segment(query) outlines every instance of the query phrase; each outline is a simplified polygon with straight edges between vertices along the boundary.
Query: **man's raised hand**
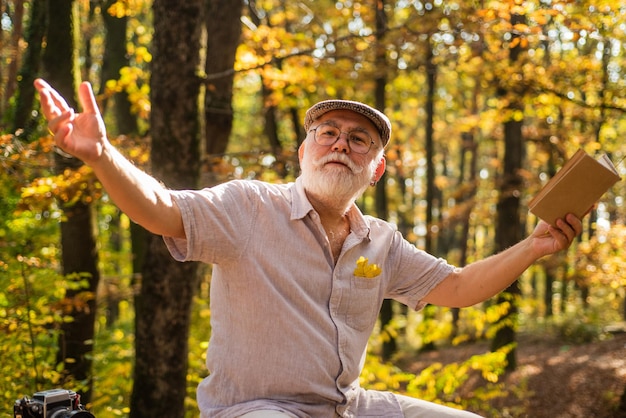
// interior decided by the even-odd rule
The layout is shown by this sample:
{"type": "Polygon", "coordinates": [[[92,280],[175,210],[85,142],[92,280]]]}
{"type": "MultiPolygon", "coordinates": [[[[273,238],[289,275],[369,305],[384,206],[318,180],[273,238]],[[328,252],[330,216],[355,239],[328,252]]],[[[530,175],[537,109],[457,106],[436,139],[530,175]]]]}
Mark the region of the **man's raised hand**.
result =
{"type": "Polygon", "coordinates": [[[48,123],[48,127],[55,140],[56,145],[64,151],[68,153],[90,165],[96,162],[103,152],[108,143],[106,136],[106,130],[91,86],[87,81],[80,84],[78,93],[80,103],[83,109],[81,113],[76,113],[58,92],[42,79],[35,79],[34,86],[39,92],[42,111],[48,123]]]}

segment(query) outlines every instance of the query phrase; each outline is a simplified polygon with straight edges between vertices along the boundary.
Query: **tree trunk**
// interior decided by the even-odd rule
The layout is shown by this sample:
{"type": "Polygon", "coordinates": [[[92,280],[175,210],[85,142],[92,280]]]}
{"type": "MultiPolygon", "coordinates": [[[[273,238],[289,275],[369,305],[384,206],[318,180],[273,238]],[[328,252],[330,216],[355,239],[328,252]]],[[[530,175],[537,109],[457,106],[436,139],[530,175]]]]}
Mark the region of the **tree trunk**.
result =
{"type": "Polygon", "coordinates": [[[33,82],[39,72],[42,52],[42,42],[46,28],[46,13],[47,3],[43,0],[31,0],[29,26],[26,35],[26,41],[28,46],[23,57],[22,64],[18,81],[18,89],[15,102],[15,115],[13,119],[13,132],[23,129],[21,136],[28,138],[35,125],[35,120],[32,116],[33,105],[35,97],[35,90],[33,82]]]}
{"type": "MultiPolygon", "coordinates": [[[[87,382],[86,389],[82,394],[82,398],[85,403],[90,402],[91,392],[91,357],[96,309],[95,295],[100,276],[97,267],[97,254],[92,222],[91,205],[80,201],[71,205],[61,202],[66,217],[61,223],[61,237],[63,272],[70,280],[75,277],[87,278],[88,289],[68,289],[65,297],[72,301],[70,315],[74,321],[62,323],[57,360],[63,363],[65,371],[75,380],[87,382]],[[78,298],[87,296],[83,305],[78,298]]],[[[73,9],[74,5],[72,0],[58,0],[53,3],[48,1],[47,14],[48,18],[47,43],[43,56],[43,66],[47,78],[67,100],[70,106],[77,107],[75,92],[74,54],[73,9]]],[[[68,169],[76,169],[83,163],[74,158],[68,158],[57,153],[55,157],[56,173],[62,173],[68,169]]]]}
{"type": "Polygon", "coordinates": [[[436,194],[434,157],[434,108],[436,81],[436,67],[433,61],[432,47],[428,43],[427,48],[426,76],[427,80],[426,115],[425,132],[426,170],[426,228],[425,251],[433,254],[436,247],[433,235],[433,215],[435,204],[436,194]]]}
{"type": "Polygon", "coordinates": [[[207,48],[205,69],[207,76],[204,113],[206,126],[205,139],[206,154],[221,154],[225,152],[228,141],[232,128],[233,115],[232,102],[232,88],[234,77],[233,65],[235,58],[236,49],[239,44],[241,32],[241,24],[240,20],[243,6],[243,0],[209,0],[205,19],[207,31],[207,48]]]}
{"type": "MultiPolygon", "coordinates": [[[[4,89],[4,85],[0,82],[0,114],[5,115],[5,110],[2,103],[1,98],[3,94],[4,89]]],[[[6,50],[5,49],[4,31],[0,28],[0,51],[6,50]]],[[[0,16],[4,16],[6,13],[6,6],[4,1],[0,1],[0,16]]],[[[0,80],[3,80],[5,78],[4,73],[4,68],[1,62],[0,65],[0,80]]],[[[0,129],[5,130],[2,119],[0,119],[0,129]]]]}
{"type": "Polygon", "coordinates": [[[618,410],[616,411],[615,418],[626,418],[626,387],[620,399],[620,403],[618,407],[618,410]]]}
{"type": "Polygon", "coordinates": [[[6,78],[6,82],[2,104],[0,106],[0,113],[4,113],[7,108],[11,98],[15,92],[17,87],[18,73],[19,66],[22,55],[20,52],[20,42],[23,36],[24,4],[24,0],[17,0],[13,2],[13,7],[14,11],[12,20],[13,26],[11,33],[11,41],[8,49],[11,51],[6,78]]]}
{"type": "MultiPolygon", "coordinates": [[[[497,206],[496,251],[502,251],[520,241],[522,237],[522,227],[520,217],[520,196],[522,195],[523,179],[520,174],[524,155],[524,147],[522,131],[523,120],[515,115],[521,113],[523,108],[519,99],[520,92],[513,92],[501,89],[500,95],[509,97],[509,109],[512,115],[504,124],[504,139],[505,143],[504,160],[504,170],[501,182],[499,200],[497,206]]],[[[492,342],[492,350],[496,350],[507,345],[515,342],[516,336],[517,312],[518,312],[517,299],[521,293],[517,280],[497,297],[497,303],[509,303],[510,307],[507,313],[500,318],[501,324],[492,342]]],[[[516,352],[513,348],[507,355],[507,371],[516,370],[516,352]]],[[[510,61],[514,65],[521,50],[519,44],[510,50],[510,61]]],[[[520,15],[512,15],[512,25],[524,23],[525,19],[520,15]]]]}
{"type": "MultiPolygon", "coordinates": [[[[475,132],[462,132],[462,142],[460,159],[461,163],[458,185],[463,191],[459,199],[458,204],[465,207],[463,212],[459,221],[461,225],[458,240],[460,248],[459,265],[462,267],[467,264],[471,216],[473,205],[468,203],[475,201],[477,186],[477,148],[475,140],[475,132]],[[465,171],[465,162],[469,157],[469,168],[465,171]],[[464,185],[470,185],[466,189],[464,185]]],[[[458,336],[460,315],[460,308],[452,308],[452,327],[451,340],[453,340],[458,336]]],[[[477,112],[476,94],[473,94],[473,111],[477,112]]]]}
{"type": "MultiPolygon", "coordinates": [[[[92,233],[93,224],[90,204],[79,202],[69,206],[64,206],[64,213],[67,218],[61,225],[61,236],[63,273],[68,281],[73,281],[77,279],[86,279],[89,287],[77,289],[70,287],[66,292],[66,299],[72,302],[70,315],[73,320],[62,324],[57,357],[57,362],[63,362],[65,371],[69,376],[77,381],[87,382],[85,390],[81,391],[81,398],[84,403],[90,402],[92,389],[91,360],[95,330],[96,308],[96,293],[100,277],[97,267],[97,254],[95,238],[92,233]]],[[[57,167],[66,167],[67,162],[61,156],[57,159],[57,167]]]]}
{"type": "MultiPolygon", "coordinates": [[[[130,417],[184,417],[188,362],[188,337],[193,297],[197,279],[197,263],[178,263],[170,256],[161,237],[149,234],[143,268],[140,293],[136,299],[136,359],[130,417]]],[[[199,81],[196,75],[199,57],[202,10],[202,1],[157,0],[153,3],[154,27],[151,96],[152,109],[150,119],[152,138],[151,161],[155,177],[174,189],[197,187],[199,172],[199,139],[198,106],[199,81]]]]}
{"type": "MultiPolygon", "coordinates": [[[[126,36],[128,19],[126,16],[120,17],[110,15],[106,10],[117,0],[106,0],[103,5],[102,10],[102,17],[106,29],[105,46],[102,67],[100,92],[103,94],[107,80],[118,80],[120,77],[120,70],[124,67],[129,65],[126,45],[128,41],[126,36]]],[[[137,118],[131,113],[131,104],[125,91],[115,93],[113,97],[113,112],[115,117],[117,129],[117,133],[125,135],[137,134],[138,130],[137,118]]],[[[103,111],[107,105],[103,104],[103,111]]]]}
{"type": "Polygon", "coordinates": [[[188,340],[194,291],[197,286],[197,263],[178,263],[171,258],[163,242],[162,237],[149,234],[143,269],[140,293],[135,300],[136,318],[135,348],[136,352],[134,377],[130,417],[135,418],[161,417],[182,418],[185,411],[184,404],[187,386],[186,377],[188,370],[188,340]]]}
{"type": "MultiPolygon", "coordinates": [[[[427,47],[426,71],[427,85],[426,110],[425,138],[426,158],[426,224],[425,251],[431,254],[435,254],[436,242],[436,238],[433,236],[434,226],[433,214],[436,203],[436,196],[440,194],[436,191],[435,178],[434,155],[434,109],[436,81],[436,67],[433,61],[432,47],[428,42],[427,47]]],[[[434,312],[432,307],[428,306],[423,309],[423,320],[426,321],[434,320],[434,312]]],[[[433,351],[436,347],[434,341],[427,338],[421,348],[421,351],[433,351]]]]}
{"type": "Polygon", "coordinates": [[[545,268],[545,285],[544,294],[545,316],[547,318],[552,318],[554,315],[554,310],[553,301],[554,297],[553,286],[555,279],[554,270],[550,268],[545,268]]]}
{"type": "MultiPolygon", "coordinates": [[[[106,31],[100,85],[100,94],[104,94],[107,80],[118,80],[120,76],[120,70],[129,64],[127,48],[127,26],[128,20],[127,16],[119,17],[110,15],[107,11],[116,0],[105,0],[101,7],[101,12],[106,31]]],[[[127,92],[123,91],[114,94],[112,101],[112,109],[115,121],[116,131],[109,129],[109,134],[130,135],[138,135],[138,125],[136,116],[132,114],[131,107],[127,92]]],[[[133,260],[143,260],[147,237],[145,229],[132,222],[130,230],[133,260]]],[[[108,315],[107,325],[111,325],[117,318],[115,313],[119,311],[118,305],[120,301],[118,297],[109,297],[106,302],[108,315]]],[[[133,262],[133,285],[137,276],[141,274],[142,264],[133,262]]],[[[109,99],[102,102],[102,113],[106,113],[109,108],[109,99]]],[[[117,212],[112,222],[119,226],[121,213],[117,212]]]]}
{"type": "MultiPolygon", "coordinates": [[[[521,129],[522,123],[517,121],[507,121],[505,125],[505,153],[504,176],[500,190],[500,196],[497,206],[498,219],[496,233],[496,251],[501,251],[517,243],[521,239],[520,212],[519,214],[522,180],[518,173],[521,167],[522,155],[522,140],[521,129]]],[[[517,306],[517,298],[521,293],[516,280],[497,298],[497,303],[510,303],[509,311],[499,320],[504,323],[496,333],[492,342],[492,350],[496,350],[516,341],[517,306]]],[[[514,348],[507,354],[507,370],[511,371],[516,369],[516,353],[514,348]]]]}
{"type": "MultiPolygon", "coordinates": [[[[385,94],[387,82],[386,70],[387,66],[386,59],[386,52],[383,40],[388,24],[388,20],[384,9],[385,5],[385,0],[377,0],[376,3],[376,64],[377,74],[375,78],[375,105],[380,111],[384,111],[386,104],[386,94],[385,94]]],[[[386,188],[387,176],[385,172],[375,187],[375,204],[377,216],[382,219],[388,219],[389,215],[388,210],[388,202],[386,188]]],[[[380,313],[381,329],[383,333],[393,320],[394,300],[384,300],[380,313]]],[[[389,360],[397,350],[397,343],[393,333],[388,333],[385,337],[382,344],[382,356],[383,360],[389,360]]]]}

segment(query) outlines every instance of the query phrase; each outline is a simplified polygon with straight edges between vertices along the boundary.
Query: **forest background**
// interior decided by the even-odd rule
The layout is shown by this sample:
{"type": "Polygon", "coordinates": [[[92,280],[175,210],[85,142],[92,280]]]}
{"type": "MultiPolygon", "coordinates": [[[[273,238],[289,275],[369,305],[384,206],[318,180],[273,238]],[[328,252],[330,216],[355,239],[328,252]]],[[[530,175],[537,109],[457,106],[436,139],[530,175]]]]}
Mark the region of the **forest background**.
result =
{"type": "MultiPolygon", "coordinates": [[[[384,179],[357,202],[363,211],[392,221],[415,245],[461,266],[512,245],[531,231],[537,221],[527,210],[528,201],[579,147],[591,154],[608,153],[624,176],[626,117],[626,3],[612,0],[556,1],[418,1],[152,0],[0,0],[0,217],[0,352],[0,414],[10,414],[15,399],[58,386],[79,392],[96,416],[167,417],[196,416],[195,386],[207,373],[203,362],[210,335],[208,293],[211,267],[171,261],[160,238],[142,231],[112,205],[89,169],[52,146],[31,83],[40,75],[52,83],[76,109],[77,81],[92,81],[112,140],[126,156],[173,188],[198,188],[237,178],[253,178],[276,182],[292,181],[298,173],[296,148],[305,136],[302,126],[304,111],[319,99],[340,98],[364,101],[386,112],[393,124],[393,138],[386,151],[388,169],[384,179]]],[[[379,326],[372,338],[361,383],[366,387],[395,390],[493,416],[524,416],[523,390],[503,386],[500,377],[516,368],[516,343],[520,334],[556,337],[571,344],[607,338],[606,326],[624,321],[626,284],[624,182],[617,183],[585,219],[585,231],[568,252],[540,260],[502,295],[481,305],[459,310],[429,307],[417,314],[389,301],[383,305],[379,326]],[[489,340],[487,352],[449,365],[434,363],[416,375],[400,369],[401,364],[430,350],[489,340]],[[493,400],[513,393],[521,399],[517,406],[496,408],[493,400]],[[481,381],[470,396],[460,396],[469,379],[481,381]]],[[[606,399],[617,412],[622,393],[612,393],[606,399]]]]}

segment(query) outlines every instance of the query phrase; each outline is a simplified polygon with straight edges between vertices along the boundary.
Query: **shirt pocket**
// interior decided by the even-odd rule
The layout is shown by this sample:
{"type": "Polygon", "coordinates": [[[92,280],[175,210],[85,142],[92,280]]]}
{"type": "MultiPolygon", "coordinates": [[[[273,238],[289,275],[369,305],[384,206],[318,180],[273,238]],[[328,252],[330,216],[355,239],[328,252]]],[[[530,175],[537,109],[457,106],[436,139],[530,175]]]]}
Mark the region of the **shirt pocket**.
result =
{"type": "Polygon", "coordinates": [[[347,306],[346,317],[346,321],[347,325],[359,331],[363,331],[373,327],[378,316],[381,304],[380,297],[380,278],[367,278],[352,276],[350,284],[350,290],[346,302],[347,306]]]}

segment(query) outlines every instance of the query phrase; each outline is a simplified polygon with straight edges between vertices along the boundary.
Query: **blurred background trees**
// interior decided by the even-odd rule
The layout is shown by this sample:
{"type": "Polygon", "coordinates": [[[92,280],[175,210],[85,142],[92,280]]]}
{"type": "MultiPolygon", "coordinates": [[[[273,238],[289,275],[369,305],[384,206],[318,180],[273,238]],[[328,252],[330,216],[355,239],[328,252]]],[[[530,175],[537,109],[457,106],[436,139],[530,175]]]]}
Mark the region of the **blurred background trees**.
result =
{"type": "MultiPolygon", "coordinates": [[[[96,413],[132,416],[195,416],[195,385],[204,376],[203,357],[210,334],[208,300],[210,267],[171,262],[159,237],[148,235],[113,207],[88,168],[53,148],[39,112],[31,81],[40,75],[50,80],[76,108],[75,87],[80,79],[93,82],[113,142],[137,164],[150,171],[170,187],[204,187],[235,178],[255,178],[276,182],[292,181],[298,173],[297,148],[305,135],[302,128],[303,111],[318,100],[337,97],[367,102],[385,111],[393,122],[393,138],[387,150],[388,170],[383,180],[358,202],[363,211],[389,219],[415,244],[460,266],[508,247],[531,231],[537,221],[527,210],[526,203],[578,147],[592,154],[606,151],[616,163],[626,154],[623,138],[626,131],[625,8],[620,2],[589,1],[295,1],[226,1],[0,0],[0,185],[2,189],[0,237],[0,344],[3,353],[1,393],[7,413],[15,398],[57,385],[80,391],[96,413]]],[[[554,333],[576,342],[597,339],[605,326],[626,318],[624,262],[624,188],[622,181],[610,190],[585,220],[585,233],[568,252],[539,261],[506,294],[478,306],[457,311],[430,307],[417,314],[386,302],[380,328],[372,340],[363,384],[403,389],[413,394],[458,402],[425,383],[442,378],[453,393],[468,368],[478,369],[487,384],[515,365],[515,343],[518,332],[554,333]],[[491,339],[494,352],[450,370],[426,370],[420,377],[389,371],[383,360],[419,355],[420,350],[478,340],[491,339]]]]}

